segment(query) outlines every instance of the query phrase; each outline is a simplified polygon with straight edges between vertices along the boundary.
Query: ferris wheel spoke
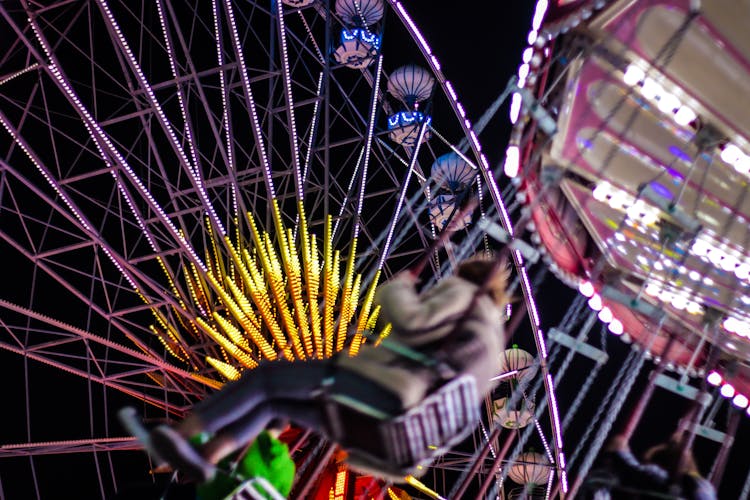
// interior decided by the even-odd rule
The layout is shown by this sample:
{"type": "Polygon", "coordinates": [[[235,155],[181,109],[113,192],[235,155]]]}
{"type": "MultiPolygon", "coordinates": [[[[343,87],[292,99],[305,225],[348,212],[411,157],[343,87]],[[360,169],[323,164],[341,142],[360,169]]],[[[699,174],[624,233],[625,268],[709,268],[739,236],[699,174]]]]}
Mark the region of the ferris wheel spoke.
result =
{"type": "Polygon", "coordinates": [[[300,162],[300,149],[297,131],[297,126],[295,118],[295,108],[293,95],[290,69],[289,52],[287,45],[287,31],[285,23],[285,16],[282,2],[277,0],[276,5],[277,9],[276,13],[276,17],[278,24],[278,32],[281,49],[281,55],[282,79],[286,101],[287,129],[289,137],[292,159],[292,164],[296,189],[297,200],[301,202],[304,197],[302,174],[302,168],[300,162]]]}
{"type": "MultiPolygon", "coordinates": [[[[226,234],[224,227],[207,195],[201,178],[197,155],[194,149],[194,144],[187,114],[184,108],[184,99],[179,89],[177,94],[183,117],[187,142],[192,152],[195,164],[191,164],[174,131],[174,127],[170,122],[140,66],[111,10],[106,0],[97,0],[99,6],[111,37],[128,63],[129,67],[136,77],[141,89],[150,103],[168,141],[181,166],[188,174],[205,209],[221,234],[226,234]]],[[[173,59],[169,49],[171,45],[167,43],[171,68],[176,72],[173,59]]],[[[160,8],[160,18],[163,22],[163,16],[160,8]]],[[[165,32],[165,41],[169,39],[165,32]]]]}

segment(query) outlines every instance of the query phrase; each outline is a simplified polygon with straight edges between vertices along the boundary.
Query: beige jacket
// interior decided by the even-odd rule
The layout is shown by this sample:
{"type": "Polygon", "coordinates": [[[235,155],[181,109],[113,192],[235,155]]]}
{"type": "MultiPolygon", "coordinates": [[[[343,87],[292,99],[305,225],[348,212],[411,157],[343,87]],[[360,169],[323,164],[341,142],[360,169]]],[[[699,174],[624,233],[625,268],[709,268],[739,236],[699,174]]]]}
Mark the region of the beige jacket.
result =
{"type": "MultiPolygon", "coordinates": [[[[447,341],[449,348],[444,351],[444,360],[460,374],[471,374],[476,378],[478,392],[483,398],[497,384],[488,380],[499,374],[501,353],[505,343],[501,312],[487,295],[479,296],[474,308],[466,316],[451,340],[446,339],[454,331],[456,324],[469,307],[478,288],[475,284],[454,276],[446,278],[428,291],[420,295],[416,292],[413,280],[405,275],[399,275],[377,289],[376,302],[382,306],[382,320],[392,323],[391,339],[418,351],[447,341]]],[[[399,397],[405,410],[419,403],[440,378],[434,370],[413,361],[405,362],[401,356],[383,347],[374,347],[372,341],[363,345],[357,357],[340,356],[339,366],[357,373],[373,381],[399,397]]]]}

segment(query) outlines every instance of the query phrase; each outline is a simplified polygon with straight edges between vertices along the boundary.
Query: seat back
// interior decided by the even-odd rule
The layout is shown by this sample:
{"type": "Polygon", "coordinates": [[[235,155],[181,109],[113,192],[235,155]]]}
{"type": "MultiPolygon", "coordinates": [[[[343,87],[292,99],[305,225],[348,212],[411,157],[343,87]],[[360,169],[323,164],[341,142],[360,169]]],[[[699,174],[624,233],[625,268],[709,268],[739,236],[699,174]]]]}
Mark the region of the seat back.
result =
{"type": "Polygon", "coordinates": [[[474,429],[480,420],[479,401],[474,376],[465,375],[457,378],[446,384],[429,396],[420,404],[403,415],[382,423],[381,432],[390,459],[399,464],[413,464],[429,460],[461,441],[474,429]]]}
{"type": "Polygon", "coordinates": [[[352,408],[338,408],[337,417],[341,425],[342,435],[338,442],[349,451],[349,464],[362,471],[401,480],[407,475],[421,475],[420,468],[429,465],[435,458],[457,444],[468,436],[480,421],[480,401],[474,377],[470,375],[463,375],[445,384],[423,400],[420,404],[401,415],[387,419],[369,421],[374,430],[363,438],[361,419],[354,424],[352,408]],[[360,429],[358,433],[346,431],[348,429],[360,429]]]}

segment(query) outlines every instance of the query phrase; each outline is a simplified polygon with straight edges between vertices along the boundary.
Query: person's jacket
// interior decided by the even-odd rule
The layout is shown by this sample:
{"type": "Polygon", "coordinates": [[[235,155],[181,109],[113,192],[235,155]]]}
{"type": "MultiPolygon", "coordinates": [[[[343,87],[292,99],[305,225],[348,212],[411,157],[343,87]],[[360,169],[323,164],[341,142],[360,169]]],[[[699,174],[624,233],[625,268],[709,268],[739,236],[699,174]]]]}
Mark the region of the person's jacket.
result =
{"type": "MultiPolygon", "coordinates": [[[[413,279],[404,275],[399,275],[379,287],[375,301],[381,305],[381,319],[392,324],[390,339],[429,356],[441,357],[458,375],[469,374],[476,378],[478,393],[482,397],[488,394],[497,383],[489,380],[500,373],[501,366],[501,352],[504,347],[504,330],[501,312],[488,295],[483,294],[478,297],[469,311],[479,286],[455,276],[445,278],[427,292],[418,295],[413,279]]],[[[435,370],[403,357],[382,346],[375,347],[372,338],[361,347],[357,357],[340,356],[339,366],[363,376],[388,390],[400,399],[404,409],[409,409],[419,403],[440,381],[440,376],[435,370]]]]}

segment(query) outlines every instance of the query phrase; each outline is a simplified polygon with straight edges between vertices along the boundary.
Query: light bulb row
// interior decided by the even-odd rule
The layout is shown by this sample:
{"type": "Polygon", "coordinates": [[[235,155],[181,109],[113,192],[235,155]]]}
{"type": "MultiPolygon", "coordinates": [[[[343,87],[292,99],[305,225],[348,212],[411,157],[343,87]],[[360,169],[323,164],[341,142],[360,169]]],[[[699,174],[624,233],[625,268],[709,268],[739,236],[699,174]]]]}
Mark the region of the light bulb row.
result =
{"type": "Polygon", "coordinates": [[[654,79],[646,76],[645,71],[635,64],[630,63],[623,74],[623,80],[625,84],[631,87],[639,86],[641,95],[647,100],[653,102],[660,111],[671,116],[675,123],[683,127],[687,127],[698,118],[696,114],[690,107],[680,102],[677,96],[668,92],[654,79]]]}
{"type": "Polygon", "coordinates": [[[659,299],[661,302],[669,304],[675,309],[679,311],[685,311],[692,315],[700,315],[704,313],[700,298],[692,298],[689,293],[683,290],[673,290],[656,281],[649,281],[643,291],[650,296],[659,299]]]}
{"type": "Polygon", "coordinates": [[[750,416],[750,400],[747,395],[738,392],[731,383],[726,380],[719,372],[714,370],[708,373],[705,380],[711,385],[719,388],[720,395],[726,399],[730,399],[733,405],[740,409],[745,409],[748,416],[750,416]]]}
{"type": "Polygon", "coordinates": [[[608,330],[615,335],[620,336],[624,334],[624,325],[619,319],[615,318],[611,309],[605,305],[601,297],[596,291],[594,285],[589,281],[582,281],[579,285],[579,292],[586,297],[589,298],[588,305],[591,309],[598,312],[598,319],[603,323],[607,324],[608,330]]]}
{"type": "Polygon", "coordinates": [[[710,241],[705,237],[700,236],[695,239],[691,248],[691,253],[705,262],[709,262],[718,269],[728,272],[733,272],[738,279],[746,281],[750,278],[750,259],[740,253],[728,248],[724,245],[717,245],[710,241]]]}
{"type": "Polygon", "coordinates": [[[612,185],[608,181],[604,181],[597,184],[592,193],[594,199],[603,203],[607,203],[613,210],[624,211],[629,219],[640,222],[647,226],[655,224],[659,219],[660,209],[647,204],[643,199],[637,199],[627,192],[612,185]]]}

